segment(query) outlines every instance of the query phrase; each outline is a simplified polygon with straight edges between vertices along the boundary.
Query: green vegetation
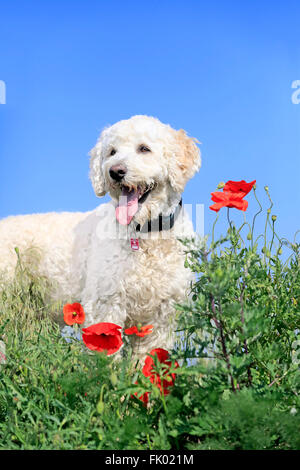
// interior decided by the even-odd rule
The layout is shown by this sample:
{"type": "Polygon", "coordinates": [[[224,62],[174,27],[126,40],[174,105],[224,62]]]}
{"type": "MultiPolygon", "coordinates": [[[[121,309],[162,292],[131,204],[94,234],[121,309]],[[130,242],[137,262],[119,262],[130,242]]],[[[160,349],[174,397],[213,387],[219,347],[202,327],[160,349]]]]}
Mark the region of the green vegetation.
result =
{"type": "Polygon", "coordinates": [[[300,449],[300,376],[299,371],[300,349],[299,331],[300,327],[300,270],[299,243],[280,239],[275,232],[275,218],[268,209],[265,232],[258,240],[254,238],[255,221],[251,224],[245,222],[238,230],[228,216],[229,228],[226,236],[207,245],[202,242],[192,246],[185,240],[187,255],[186,262],[196,274],[197,279],[193,285],[191,301],[178,307],[179,315],[178,329],[184,333],[184,347],[178,346],[171,354],[182,366],[176,370],[176,381],[171,393],[164,397],[130,360],[130,352],[120,361],[99,353],[92,353],[79,341],[66,342],[61,335],[59,325],[53,319],[55,312],[62,312],[62,306],[52,305],[47,297],[49,286],[46,280],[33,273],[20,258],[14,282],[2,283],[0,295],[0,335],[6,344],[7,363],[0,366],[0,449],[7,449],[296,449],[300,449]],[[151,391],[149,408],[132,395],[137,392],[138,396],[147,391],[151,391]],[[281,252],[283,245],[290,250],[291,255],[284,263],[281,252]],[[249,231],[246,242],[241,239],[243,227],[248,227],[249,231]]]}

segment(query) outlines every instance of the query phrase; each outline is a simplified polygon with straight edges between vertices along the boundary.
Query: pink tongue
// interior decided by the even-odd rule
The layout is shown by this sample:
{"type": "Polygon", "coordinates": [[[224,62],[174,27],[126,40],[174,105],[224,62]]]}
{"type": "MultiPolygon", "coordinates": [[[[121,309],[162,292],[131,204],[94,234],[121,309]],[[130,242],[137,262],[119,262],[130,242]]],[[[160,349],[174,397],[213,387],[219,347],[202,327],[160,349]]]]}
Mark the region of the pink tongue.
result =
{"type": "Polygon", "coordinates": [[[116,217],[119,223],[123,225],[128,225],[138,210],[138,192],[133,190],[129,191],[125,186],[122,190],[122,194],[119,201],[119,205],[116,208],[116,217]]]}

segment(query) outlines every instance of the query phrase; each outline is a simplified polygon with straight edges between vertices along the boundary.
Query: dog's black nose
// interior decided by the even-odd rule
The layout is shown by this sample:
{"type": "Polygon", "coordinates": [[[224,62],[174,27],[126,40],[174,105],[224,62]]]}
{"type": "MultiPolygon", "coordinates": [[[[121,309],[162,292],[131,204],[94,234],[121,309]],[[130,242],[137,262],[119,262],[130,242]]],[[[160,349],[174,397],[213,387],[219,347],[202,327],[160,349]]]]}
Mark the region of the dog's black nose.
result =
{"type": "Polygon", "coordinates": [[[125,166],[121,165],[115,165],[110,168],[109,173],[112,179],[113,179],[118,182],[121,181],[127,172],[127,170],[125,166]]]}

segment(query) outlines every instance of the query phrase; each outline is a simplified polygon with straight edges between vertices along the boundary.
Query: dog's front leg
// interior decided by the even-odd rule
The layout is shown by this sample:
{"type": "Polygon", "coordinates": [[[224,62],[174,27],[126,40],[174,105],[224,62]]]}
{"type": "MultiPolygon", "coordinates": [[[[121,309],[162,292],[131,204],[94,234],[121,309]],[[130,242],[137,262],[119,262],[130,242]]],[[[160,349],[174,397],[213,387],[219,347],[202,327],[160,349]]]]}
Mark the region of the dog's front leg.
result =
{"type": "Polygon", "coordinates": [[[83,296],[82,301],[83,306],[86,314],[86,319],[84,325],[86,327],[96,323],[105,322],[113,323],[123,328],[125,323],[126,317],[126,311],[124,306],[124,302],[120,298],[119,294],[115,293],[115,294],[108,296],[104,296],[100,298],[95,298],[87,297],[83,296]]]}
{"type": "MultiPolygon", "coordinates": [[[[153,349],[164,349],[171,353],[176,339],[176,322],[175,317],[176,311],[174,305],[174,301],[171,299],[167,299],[161,303],[156,312],[154,310],[152,318],[143,323],[152,324],[153,328],[152,332],[143,337],[132,335],[130,338],[131,345],[134,359],[138,359],[143,366],[144,361],[148,354],[150,354],[153,349]]],[[[136,323],[141,322],[136,319],[136,323]]]]}

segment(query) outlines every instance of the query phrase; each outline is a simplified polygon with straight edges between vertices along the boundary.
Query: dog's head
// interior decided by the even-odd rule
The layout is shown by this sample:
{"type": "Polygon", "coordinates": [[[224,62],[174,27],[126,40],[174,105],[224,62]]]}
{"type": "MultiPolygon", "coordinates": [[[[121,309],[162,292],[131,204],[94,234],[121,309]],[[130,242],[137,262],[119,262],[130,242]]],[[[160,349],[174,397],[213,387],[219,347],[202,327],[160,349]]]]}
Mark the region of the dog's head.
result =
{"type": "Polygon", "coordinates": [[[94,190],[97,196],[104,196],[108,191],[116,205],[116,216],[121,224],[129,224],[133,218],[138,223],[142,224],[151,218],[156,218],[160,213],[169,214],[178,203],[186,183],[199,169],[201,164],[200,151],[194,138],[188,137],[184,130],[175,130],[155,118],[146,116],[135,116],[127,120],[123,120],[103,130],[95,147],[91,150],[90,175],[94,190]]]}

